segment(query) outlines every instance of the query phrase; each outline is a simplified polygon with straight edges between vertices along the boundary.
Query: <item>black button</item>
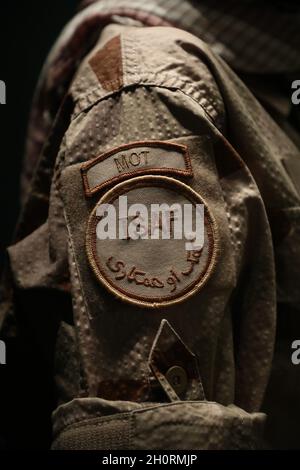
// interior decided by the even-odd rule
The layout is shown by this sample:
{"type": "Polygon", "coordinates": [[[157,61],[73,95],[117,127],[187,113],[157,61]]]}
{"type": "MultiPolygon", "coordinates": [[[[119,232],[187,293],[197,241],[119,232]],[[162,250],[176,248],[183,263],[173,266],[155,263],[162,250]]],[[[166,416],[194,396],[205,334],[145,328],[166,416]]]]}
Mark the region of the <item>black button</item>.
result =
{"type": "Polygon", "coordinates": [[[175,391],[179,396],[185,393],[188,383],[188,379],[186,371],[181,367],[179,366],[173,366],[167,371],[166,376],[166,378],[175,391]]]}

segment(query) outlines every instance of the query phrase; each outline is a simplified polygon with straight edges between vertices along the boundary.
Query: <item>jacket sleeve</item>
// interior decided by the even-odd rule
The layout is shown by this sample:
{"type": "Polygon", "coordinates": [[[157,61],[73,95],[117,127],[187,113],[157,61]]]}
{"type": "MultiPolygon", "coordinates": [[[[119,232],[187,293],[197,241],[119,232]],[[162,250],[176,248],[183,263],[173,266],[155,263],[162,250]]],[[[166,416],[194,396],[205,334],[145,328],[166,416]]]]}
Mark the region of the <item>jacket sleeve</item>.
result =
{"type": "MultiPolygon", "coordinates": [[[[265,415],[259,412],[268,380],[272,361],[275,330],[276,291],[272,235],[261,184],[246,158],[248,135],[243,136],[243,147],[234,141],[232,113],[225,113],[229,100],[221,86],[229,79],[227,68],[216,60],[205,44],[191,35],[173,28],[132,28],[110,25],[102,33],[98,43],[82,63],[68,93],[72,105],[68,121],[63,117],[63,125],[53,125],[54,137],[46,147],[56,165],[52,174],[45,170],[46,155],[41,160],[23,219],[32,222],[36,204],[43,209],[44,217],[8,249],[14,292],[19,295],[22,311],[28,312],[30,328],[37,328],[40,338],[48,334],[43,327],[45,318],[56,326],[51,333],[57,390],[57,406],[53,414],[54,449],[250,449],[260,447],[265,415]],[[180,240],[174,245],[160,239],[153,249],[152,240],[143,245],[143,240],[98,240],[97,227],[100,201],[113,203],[120,194],[147,206],[165,202],[182,207],[185,201],[200,201],[204,209],[204,244],[201,250],[184,250],[180,240]],[[49,199],[42,198],[40,189],[45,178],[49,180],[49,199]],[[54,139],[57,132],[63,135],[63,139],[54,139]]],[[[235,96],[240,84],[234,84],[230,96],[235,96]]]]}
{"type": "Polygon", "coordinates": [[[75,105],[70,124],[61,147],[52,184],[48,222],[50,250],[53,259],[60,259],[59,253],[67,254],[81,381],[85,387],[74,396],[74,387],[67,388],[68,367],[58,350],[67,344],[57,343],[59,359],[56,374],[63,391],[61,404],[54,414],[54,448],[254,448],[259,446],[265,416],[259,413],[272,361],[275,321],[275,293],[274,258],[270,227],[261,193],[243,157],[230,143],[222,95],[207,62],[205,46],[190,35],[172,28],[129,28],[110,26],[103,33],[96,47],[83,62],[70,90],[75,105]],[[166,195],[161,183],[170,189],[169,202],[177,202],[190,191],[205,202],[208,225],[209,213],[214,221],[207,253],[213,262],[213,269],[203,265],[205,280],[192,289],[186,284],[180,297],[180,286],[172,300],[162,288],[161,299],[149,297],[143,275],[150,273],[157,284],[166,266],[181,281],[178,272],[195,275],[196,257],[189,261],[189,270],[182,268],[179,248],[168,259],[168,248],[157,245],[160,256],[149,256],[143,247],[98,242],[94,233],[95,215],[100,201],[112,201],[118,192],[141,191],[139,198],[152,202],[165,201],[166,195]],[[183,148],[189,158],[180,163],[174,148],[183,148]],[[175,367],[181,368],[173,382],[171,369],[175,367]],[[146,168],[145,151],[151,163],[146,168]],[[144,192],[140,189],[144,181],[148,185],[144,192]],[[144,286],[134,290],[134,284],[144,286]]]}

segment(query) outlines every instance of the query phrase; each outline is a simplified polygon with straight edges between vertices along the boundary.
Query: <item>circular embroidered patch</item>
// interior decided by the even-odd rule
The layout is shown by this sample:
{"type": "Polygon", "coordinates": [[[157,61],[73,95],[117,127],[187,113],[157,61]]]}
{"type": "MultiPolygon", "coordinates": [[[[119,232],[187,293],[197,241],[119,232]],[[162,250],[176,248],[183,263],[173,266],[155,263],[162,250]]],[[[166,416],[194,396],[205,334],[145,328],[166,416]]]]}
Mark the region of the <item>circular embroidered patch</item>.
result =
{"type": "Polygon", "coordinates": [[[217,230],[215,221],[202,197],[187,185],[170,177],[160,176],[144,176],[134,178],[119,184],[102,196],[90,216],[87,227],[86,241],[87,253],[90,264],[99,281],[112,293],[120,299],[142,307],[155,308],[164,307],[181,302],[193,295],[201,289],[211,274],[216,261],[217,249],[217,230]]]}

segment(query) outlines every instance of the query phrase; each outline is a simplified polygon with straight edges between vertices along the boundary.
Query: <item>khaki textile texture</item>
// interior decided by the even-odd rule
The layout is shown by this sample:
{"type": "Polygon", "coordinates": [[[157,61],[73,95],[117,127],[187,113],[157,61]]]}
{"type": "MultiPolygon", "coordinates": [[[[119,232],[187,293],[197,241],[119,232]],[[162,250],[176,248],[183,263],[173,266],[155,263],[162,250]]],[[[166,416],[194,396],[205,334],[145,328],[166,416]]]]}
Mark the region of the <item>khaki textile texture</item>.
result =
{"type": "MultiPolygon", "coordinates": [[[[43,304],[50,295],[59,313],[59,326],[53,342],[57,401],[53,416],[53,449],[253,449],[261,447],[265,437],[278,447],[292,436],[300,413],[296,398],[300,385],[300,373],[287,367],[281,356],[281,329],[276,337],[277,310],[286,313],[288,326],[299,325],[300,286],[300,197],[289,171],[289,161],[300,168],[299,149],[263,108],[235,72],[257,71],[264,63],[267,71],[285,72],[293,64],[298,67],[294,41],[285,45],[284,33],[272,44],[273,30],[262,37],[271,47],[272,62],[259,55],[252,63],[253,49],[245,32],[245,17],[241,6],[235,29],[238,36],[244,31],[242,43],[230,41],[227,12],[215,2],[203,2],[203,12],[196,2],[173,2],[103,1],[86,6],[70,23],[55,46],[45,66],[35,100],[22,182],[25,197],[14,243],[9,248],[8,287],[1,307],[0,324],[3,335],[15,333],[20,304],[37,336],[47,335],[43,321],[43,304]],[[118,193],[135,194],[139,202],[179,202],[198,196],[206,203],[205,249],[187,260],[183,259],[181,242],[163,246],[164,240],[157,241],[156,249],[142,242],[112,241],[96,242],[94,215],[98,202],[108,194],[112,201],[118,193]],[[118,275],[125,265],[153,276],[149,282],[130,284],[118,275]],[[290,420],[279,417],[281,380],[293,385],[285,400],[291,400],[290,420]],[[167,267],[179,284],[172,303],[163,282],[167,267]],[[265,416],[280,433],[264,433],[265,416]],[[283,63],[279,55],[285,54],[284,71],[276,68],[283,63]],[[152,292],[161,289],[162,302],[152,292]],[[62,307],[61,295],[71,302],[62,307]],[[239,48],[229,51],[229,44],[239,44],[239,48]],[[140,181],[148,181],[146,190],[140,181]],[[173,273],[182,272],[182,279],[173,273]]],[[[256,37],[249,25],[248,34],[256,37]]]]}

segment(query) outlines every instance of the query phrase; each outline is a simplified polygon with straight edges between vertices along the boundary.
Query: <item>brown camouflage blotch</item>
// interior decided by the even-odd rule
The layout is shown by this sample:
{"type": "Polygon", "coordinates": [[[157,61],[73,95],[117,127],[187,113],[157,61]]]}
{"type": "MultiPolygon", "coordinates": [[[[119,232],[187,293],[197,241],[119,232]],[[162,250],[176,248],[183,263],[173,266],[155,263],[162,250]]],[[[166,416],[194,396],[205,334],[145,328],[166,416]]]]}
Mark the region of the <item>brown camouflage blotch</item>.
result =
{"type": "Polygon", "coordinates": [[[90,65],[97,77],[101,85],[105,90],[112,91],[116,91],[123,87],[123,72],[122,57],[120,36],[117,36],[108,41],[106,45],[93,56],[89,62],[90,65]]]}

